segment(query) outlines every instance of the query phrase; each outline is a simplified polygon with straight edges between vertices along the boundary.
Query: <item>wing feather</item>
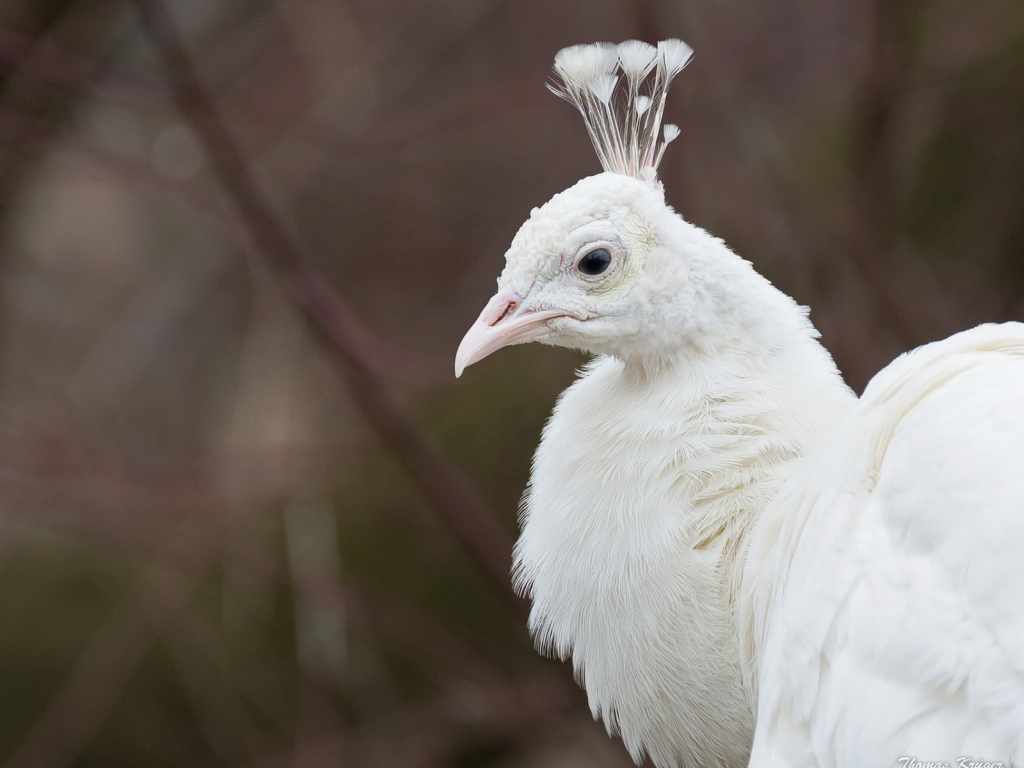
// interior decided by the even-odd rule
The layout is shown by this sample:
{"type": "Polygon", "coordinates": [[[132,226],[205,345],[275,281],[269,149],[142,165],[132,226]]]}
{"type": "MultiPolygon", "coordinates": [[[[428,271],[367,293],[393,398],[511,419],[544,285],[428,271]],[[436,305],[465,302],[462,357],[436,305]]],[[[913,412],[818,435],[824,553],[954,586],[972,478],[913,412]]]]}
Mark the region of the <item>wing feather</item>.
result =
{"type": "Polygon", "coordinates": [[[757,659],[758,723],[750,766],[898,766],[901,755],[956,765],[960,756],[1005,763],[1024,759],[1024,325],[982,326],[902,357],[877,376],[837,439],[788,483],[756,532],[748,567],[749,649],[757,659]]]}

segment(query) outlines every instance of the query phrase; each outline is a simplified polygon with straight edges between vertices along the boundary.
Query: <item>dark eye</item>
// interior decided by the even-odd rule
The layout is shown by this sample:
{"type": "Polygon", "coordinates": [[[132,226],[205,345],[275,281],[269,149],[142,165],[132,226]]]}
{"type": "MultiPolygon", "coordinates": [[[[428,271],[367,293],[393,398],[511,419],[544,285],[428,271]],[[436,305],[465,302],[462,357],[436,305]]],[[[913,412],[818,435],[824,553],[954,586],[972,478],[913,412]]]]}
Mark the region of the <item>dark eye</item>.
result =
{"type": "Polygon", "coordinates": [[[602,248],[598,248],[589,252],[579,261],[578,268],[584,275],[593,276],[599,275],[605,272],[611,264],[612,257],[608,249],[602,248]]]}

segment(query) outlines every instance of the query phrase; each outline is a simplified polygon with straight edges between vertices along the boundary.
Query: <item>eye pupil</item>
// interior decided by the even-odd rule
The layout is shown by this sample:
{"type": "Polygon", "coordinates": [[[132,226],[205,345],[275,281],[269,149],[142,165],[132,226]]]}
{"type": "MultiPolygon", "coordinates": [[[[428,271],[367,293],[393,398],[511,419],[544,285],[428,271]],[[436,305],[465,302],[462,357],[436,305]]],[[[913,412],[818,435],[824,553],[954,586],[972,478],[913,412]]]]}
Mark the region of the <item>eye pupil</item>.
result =
{"type": "Polygon", "coordinates": [[[612,259],[610,252],[604,248],[598,248],[587,253],[580,261],[578,267],[583,274],[590,276],[595,276],[601,274],[607,270],[611,263],[612,259]]]}

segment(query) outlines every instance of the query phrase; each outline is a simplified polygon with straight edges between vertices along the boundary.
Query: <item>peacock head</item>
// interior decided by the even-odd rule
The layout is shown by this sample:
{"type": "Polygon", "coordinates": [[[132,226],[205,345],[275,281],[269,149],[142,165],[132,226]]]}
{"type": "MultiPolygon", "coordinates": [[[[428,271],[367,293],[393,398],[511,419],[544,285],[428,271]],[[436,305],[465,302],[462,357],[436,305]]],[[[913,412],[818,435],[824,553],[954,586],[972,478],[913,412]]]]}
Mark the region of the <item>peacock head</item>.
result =
{"type": "Polygon", "coordinates": [[[655,171],[667,145],[680,133],[676,125],[660,126],[669,82],[690,60],[693,51],[679,40],[667,40],[655,47],[635,40],[616,45],[604,43],[563,49],[555,58],[555,71],[561,82],[550,89],[579,108],[605,172],[584,179],[533,211],[512,241],[496,293],[462,341],[456,356],[455,374],[504,346],[535,340],[601,354],[634,353],[660,343],[658,329],[679,329],[686,318],[669,318],[692,285],[676,247],[665,247],[667,233],[674,246],[691,236],[698,251],[708,236],[685,223],[667,204],[655,171]]]}

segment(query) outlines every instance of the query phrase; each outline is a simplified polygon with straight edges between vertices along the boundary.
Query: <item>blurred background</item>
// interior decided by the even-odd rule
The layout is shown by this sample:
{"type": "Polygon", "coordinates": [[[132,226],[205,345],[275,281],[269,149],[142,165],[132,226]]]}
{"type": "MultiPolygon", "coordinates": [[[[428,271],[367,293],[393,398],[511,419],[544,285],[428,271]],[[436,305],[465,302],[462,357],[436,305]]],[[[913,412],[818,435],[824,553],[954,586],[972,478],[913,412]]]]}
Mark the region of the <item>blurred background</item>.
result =
{"type": "Polygon", "coordinates": [[[811,311],[827,347],[857,390],[896,353],[981,322],[1024,318],[1024,5],[1016,0],[306,0],[1,0],[0,5],[0,767],[133,766],[626,767],[626,752],[595,723],[563,666],[534,654],[506,577],[518,501],[543,421],[583,356],[535,345],[507,350],[453,379],[453,350],[493,290],[507,244],[532,207],[599,168],[577,114],[543,88],[554,52],[565,45],[600,40],[683,38],[697,50],[668,103],[668,119],[683,126],[661,169],[669,200],[686,218],[718,234],[811,311]]]}

